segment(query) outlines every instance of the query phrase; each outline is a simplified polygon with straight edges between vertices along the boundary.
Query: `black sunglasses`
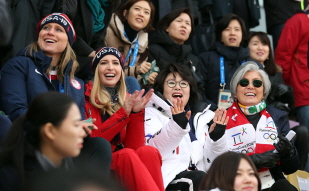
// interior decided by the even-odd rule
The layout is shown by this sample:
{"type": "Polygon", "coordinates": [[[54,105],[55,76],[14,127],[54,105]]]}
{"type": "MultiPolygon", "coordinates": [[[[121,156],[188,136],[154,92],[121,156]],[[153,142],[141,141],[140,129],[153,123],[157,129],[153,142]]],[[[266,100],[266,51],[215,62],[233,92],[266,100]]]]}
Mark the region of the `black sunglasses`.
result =
{"type": "MultiPolygon", "coordinates": [[[[250,82],[249,81],[248,79],[242,79],[239,81],[239,85],[243,87],[244,87],[248,86],[250,82]]],[[[258,88],[262,86],[263,84],[264,83],[260,80],[253,80],[253,86],[258,88]]]]}

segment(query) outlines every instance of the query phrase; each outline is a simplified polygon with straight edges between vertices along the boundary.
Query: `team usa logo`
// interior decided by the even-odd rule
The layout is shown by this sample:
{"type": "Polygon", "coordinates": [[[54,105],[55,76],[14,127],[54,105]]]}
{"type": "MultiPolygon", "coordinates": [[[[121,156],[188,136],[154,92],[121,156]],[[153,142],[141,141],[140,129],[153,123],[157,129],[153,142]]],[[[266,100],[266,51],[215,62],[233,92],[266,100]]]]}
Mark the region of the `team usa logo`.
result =
{"type": "Polygon", "coordinates": [[[81,85],[77,80],[73,79],[71,79],[70,82],[72,86],[76,89],[81,89],[81,85]]]}

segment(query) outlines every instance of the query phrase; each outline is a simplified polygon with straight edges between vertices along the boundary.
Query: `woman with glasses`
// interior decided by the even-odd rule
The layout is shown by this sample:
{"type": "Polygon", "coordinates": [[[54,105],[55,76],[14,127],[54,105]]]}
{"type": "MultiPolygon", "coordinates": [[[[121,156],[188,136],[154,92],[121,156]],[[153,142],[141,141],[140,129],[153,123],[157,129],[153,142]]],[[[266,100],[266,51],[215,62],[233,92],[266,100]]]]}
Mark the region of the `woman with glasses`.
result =
{"type": "Polygon", "coordinates": [[[145,110],[145,135],[147,144],[158,149],[162,157],[162,171],[165,190],[186,190],[190,187],[197,190],[207,168],[207,158],[203,149],[207,149],[208,146],[205,146],[205,141],[209,126],[207,125],[214,117],[214,123],[210,126],[212,130],[217,125],[227,124],[226,111],[218,110],[215,113],[208,109],[211,106],[204,103],[197,103],[197,86],[191,73],[186,66],[173,63],[169,65],[160,72],[157,77],[153,87],[155,91],[150,100],[147,104],[145,110]]]}
{"type": "MultiPolygon", "coordinates": [[[[265,101],[270,92],[271,84],[267,74],[264,70],[260,69],[256,63],[249,61],[238,68],[231,80],[230,86],[231,94],[234,99],[232,106],[227,111],[227,115],[230,119],[225,128],[215,128],[210,134],[209,139],[206,139],[206,143],[210,145],[208,149],[224,152],[229,150],[240,153],[245,153],[250,156],[259,172],[262,183],[262,188],[277,187],[275,182],[281,179],[285,180],[283,173],[286,175],[293,173],[298,170],[299,163],[299,159],[297,151],[291,142],[285,136],[290,130],[287,113],[267,105],[265,101]],[[274,152],[275,148],[278,151],[274,152]]],[[[284,190],[297,190],[289,183],[290,189],[286,188],[284,190]]]]}

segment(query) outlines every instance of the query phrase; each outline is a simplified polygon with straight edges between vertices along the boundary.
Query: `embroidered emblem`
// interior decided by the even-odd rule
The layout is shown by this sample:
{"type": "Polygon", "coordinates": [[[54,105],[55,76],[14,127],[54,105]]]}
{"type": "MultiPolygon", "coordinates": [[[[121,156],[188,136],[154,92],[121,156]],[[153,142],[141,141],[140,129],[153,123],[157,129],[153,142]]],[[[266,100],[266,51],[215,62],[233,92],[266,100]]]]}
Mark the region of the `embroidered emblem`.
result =
{"type": "Polygon", "coordinates": [[[70,82],[72,86],[76,89],[81,89],[81,85],[80,84],[77,80],[73,79],[71,79],[70,82]]]}

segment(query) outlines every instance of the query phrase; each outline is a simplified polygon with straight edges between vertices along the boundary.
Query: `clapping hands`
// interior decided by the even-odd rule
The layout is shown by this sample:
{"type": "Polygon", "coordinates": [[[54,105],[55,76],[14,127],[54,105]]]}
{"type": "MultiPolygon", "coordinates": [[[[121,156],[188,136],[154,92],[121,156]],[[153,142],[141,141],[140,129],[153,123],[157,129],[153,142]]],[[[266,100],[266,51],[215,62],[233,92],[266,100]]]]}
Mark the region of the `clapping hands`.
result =
{"type": "Polygon", "coordinates": [[[150,89],[144,97],[143,95],[145,91],[143,88],[141,91],[137,91],[137,90],[132,94],[127,94],[123,107],[128,115],[132,112],[138,113],[139,112],[143,109],[144,109],[146,105],[150,99],[154,91],[153,89],[150,89]]]}
{"type": "Polygon", "coordinates": [[[216,126],[216,124],[226,125],[228,123],[229,117],[230,116],[226,116],[227,112],[226,109],[222,108],[221,109],[217,109],[215,112],[215,117],[214,115],[213,121],[214,123],[210,126],[209,133],[211,133],[214,129],[216,126]]]}

